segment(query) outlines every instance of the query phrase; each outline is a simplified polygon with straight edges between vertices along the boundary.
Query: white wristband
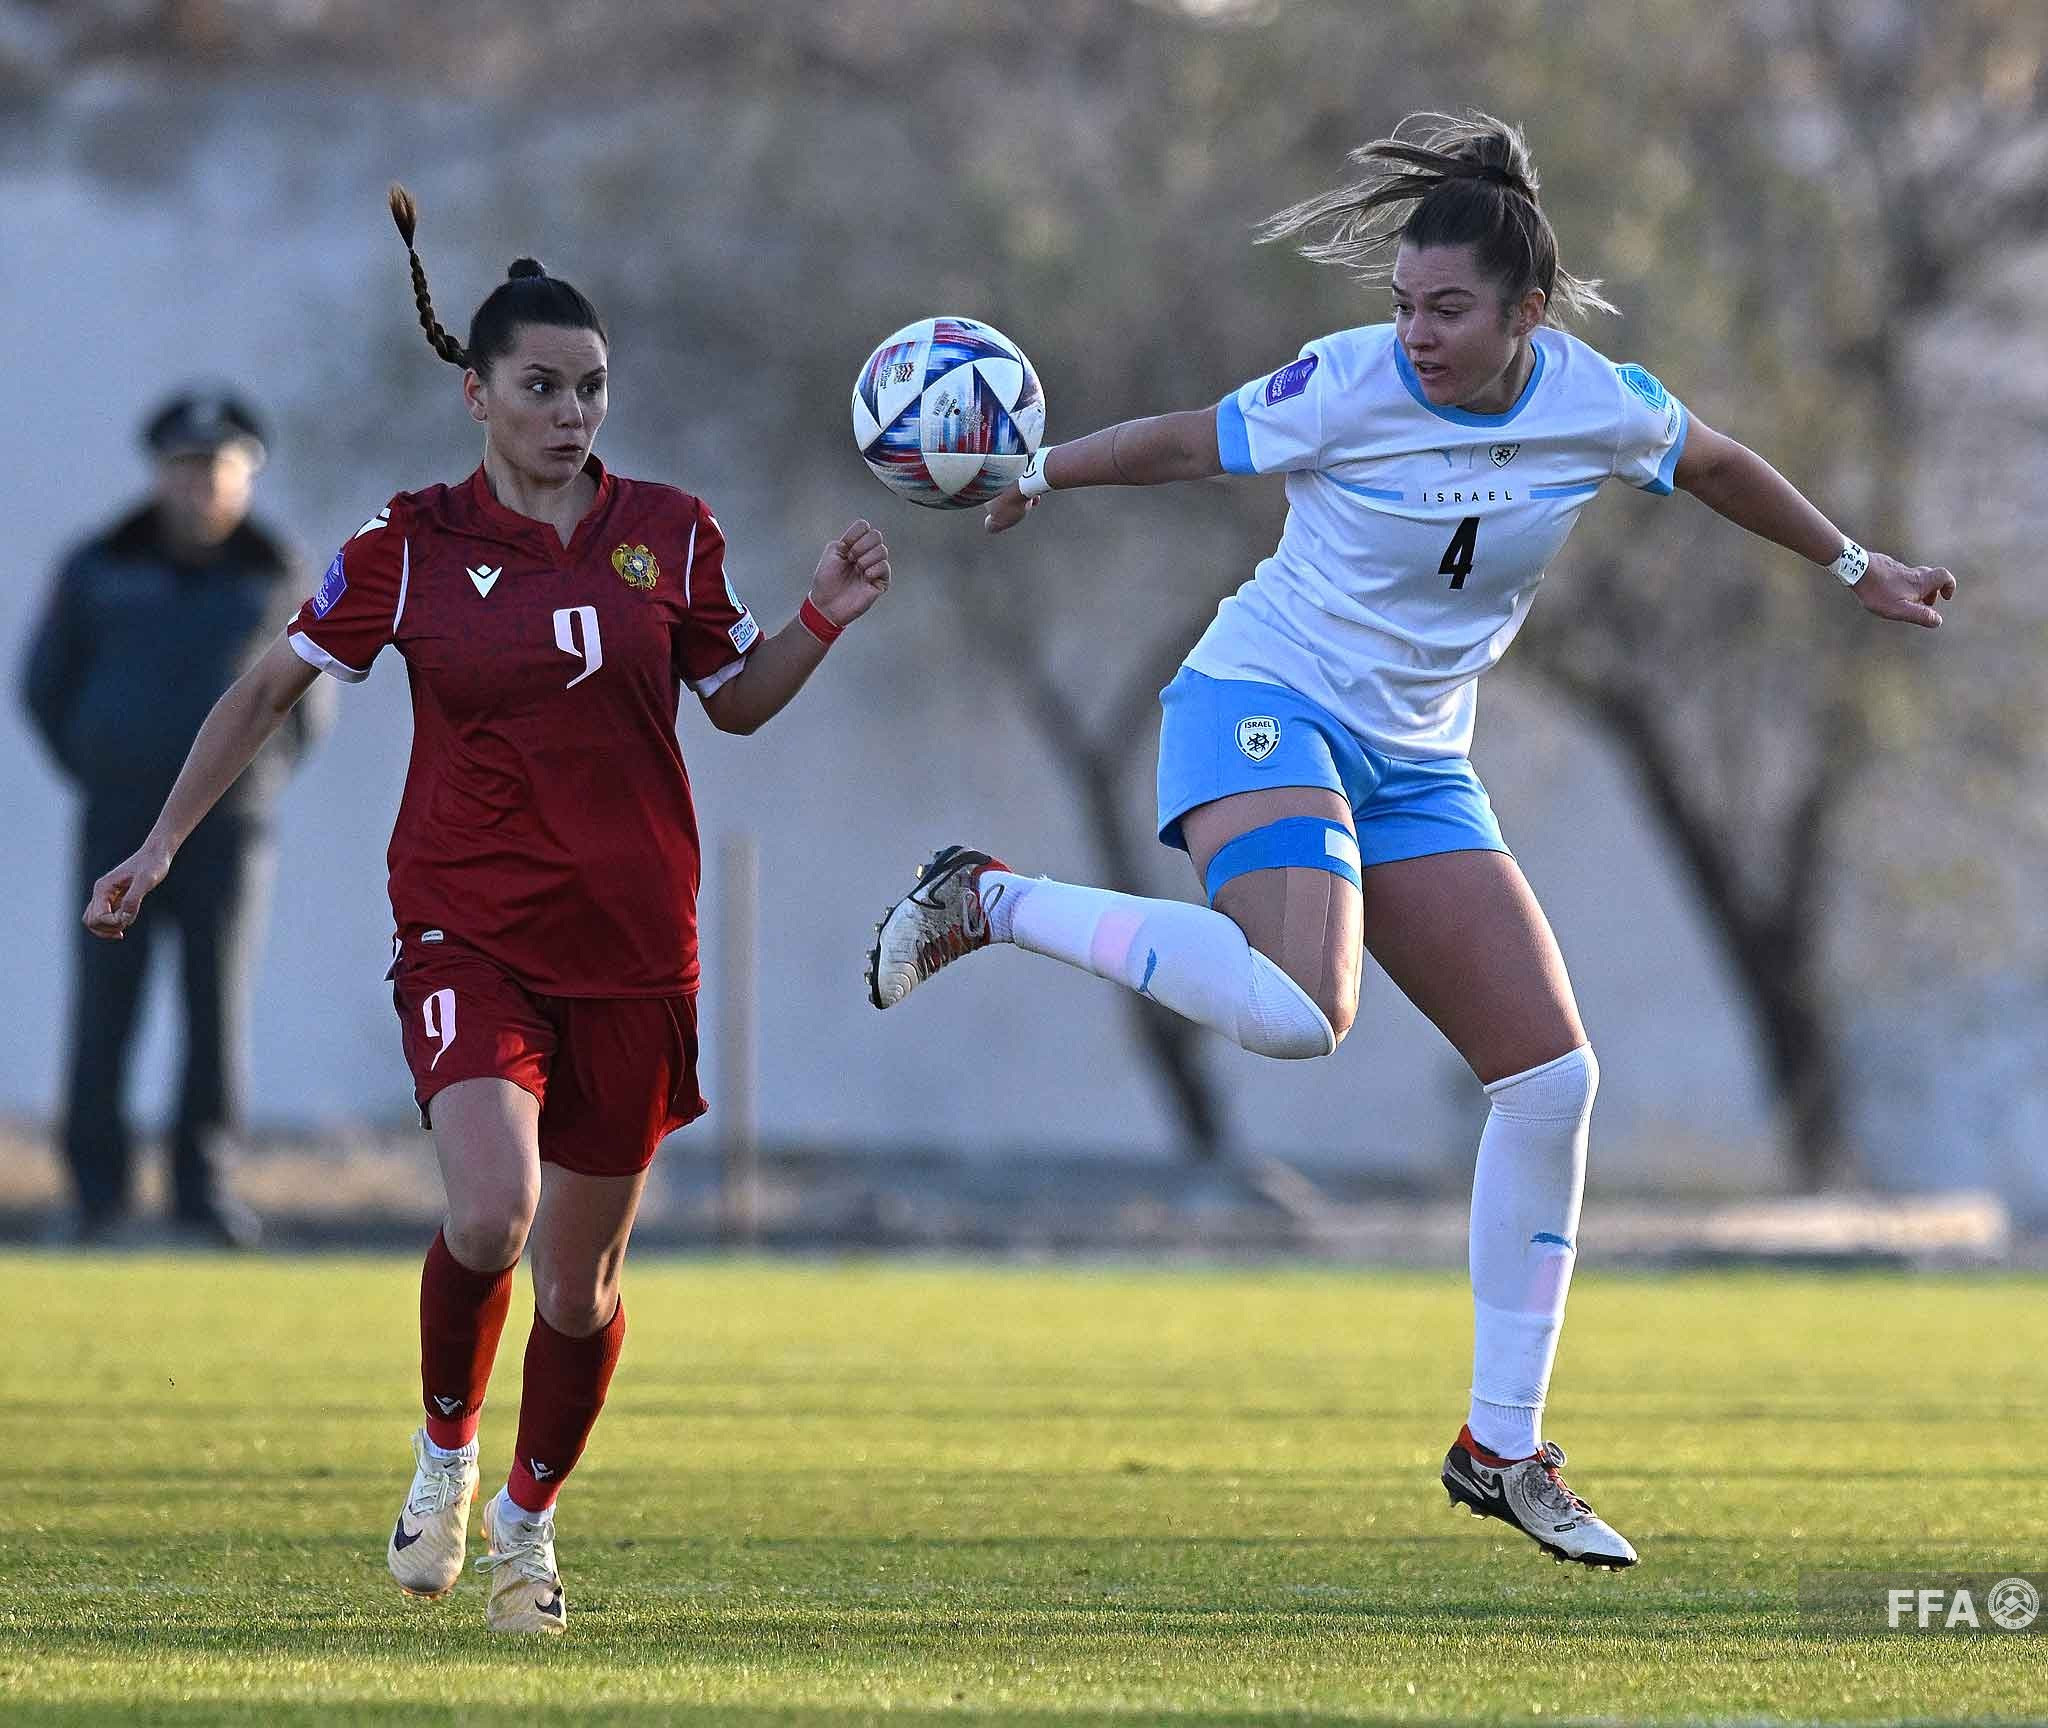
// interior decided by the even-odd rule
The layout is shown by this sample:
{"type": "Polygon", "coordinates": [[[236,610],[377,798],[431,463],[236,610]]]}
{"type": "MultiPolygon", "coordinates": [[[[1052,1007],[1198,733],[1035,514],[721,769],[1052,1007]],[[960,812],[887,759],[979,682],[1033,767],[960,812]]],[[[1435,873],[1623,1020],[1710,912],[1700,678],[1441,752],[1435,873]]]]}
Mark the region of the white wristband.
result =
{"type": "Polygon", "coordinates": [[[1852,540],[1845,539],[1842,551],[1829,567],[1833,574],[1847,586],[1855,586],[1865,574],[1869,565],[1869,552],[1852,540]]]}
{"type": "Polygon", "coordinates": [[[1042,447],[1029,458],[1016,483],[1020,492],[1027,498],[1036,498],[1055,489],[1044,469],[1049,451],[1042,447]]]}

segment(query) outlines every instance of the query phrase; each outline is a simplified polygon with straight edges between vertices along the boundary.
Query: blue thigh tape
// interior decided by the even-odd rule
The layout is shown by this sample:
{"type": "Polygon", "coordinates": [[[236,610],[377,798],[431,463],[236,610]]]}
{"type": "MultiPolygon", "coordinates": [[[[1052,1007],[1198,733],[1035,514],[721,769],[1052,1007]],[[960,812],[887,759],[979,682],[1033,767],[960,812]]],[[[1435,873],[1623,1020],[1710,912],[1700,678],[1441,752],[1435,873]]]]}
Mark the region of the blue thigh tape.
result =
{"type": "Polygon", "coordinates": [[[1219,849],[1209,863],[1204,885],[1211,904],[1224,884],[1250,872],[1287,867],[1322,869],[1361,887],[1359,847],[1350,831],[1340,822],[1320,817],[1297,817],[1283,819],[1239,835],[1219,849]]]}

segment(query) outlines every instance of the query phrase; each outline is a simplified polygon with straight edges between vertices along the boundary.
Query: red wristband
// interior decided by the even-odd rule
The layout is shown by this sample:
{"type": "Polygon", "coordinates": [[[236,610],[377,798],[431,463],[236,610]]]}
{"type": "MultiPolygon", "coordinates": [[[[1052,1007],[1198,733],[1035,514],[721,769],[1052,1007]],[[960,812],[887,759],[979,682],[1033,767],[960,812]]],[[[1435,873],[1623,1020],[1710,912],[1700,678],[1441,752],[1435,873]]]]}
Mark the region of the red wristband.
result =
{"type": "Polygon", "coordinates": [[[801,607],[798,616],[798,622],[822,645],[829,648],[843,633],[845,627],[832,622],[807,595],[801,607]]]}

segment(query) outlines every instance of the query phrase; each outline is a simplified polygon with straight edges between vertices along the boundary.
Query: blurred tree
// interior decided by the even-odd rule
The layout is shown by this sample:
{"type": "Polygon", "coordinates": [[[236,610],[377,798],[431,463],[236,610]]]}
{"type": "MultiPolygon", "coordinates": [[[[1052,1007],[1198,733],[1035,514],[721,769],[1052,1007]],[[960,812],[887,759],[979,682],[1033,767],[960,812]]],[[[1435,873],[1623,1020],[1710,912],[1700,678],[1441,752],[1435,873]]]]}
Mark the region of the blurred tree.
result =
{"type": "MultiPolygon", "coordinates": [[[[1333,287],[1250,247],[1243,219],[1267,204],[1254,161],[1215,150],[1219,106],[1241,120],[1267,69],[1279,70],[1278,44],[1255,33],[1204,27],[1245,21],[1244,9],[1069,7],[1065,31],[1040,39],[1025,82],[1016,62],[997,61],[998,77],[943,79],[906,116],[912,158],[953,168],[948,197],[921,213],[925,230],[903,241],[912,257],[943,237],[945,291],[904,313],[971,307],[1017,336],[1040,361],[1056,439],[1114,419],[1212,400],[1327,318],[1333,287]]],[[[1010,696],[1069,785],[1094,850],[1088,878],[1128,891],[1185,892],[1192,879],[1158,854],[1150,788],[1159,692],[1225,592],[1269,549],[1276,521],[1274,489],[1217,485],[1160,495],[1067,500],[1009,541],[991,545],[973,527],[949,542],[945,586],[961,634],[1010,696]]],[[[1134,1042],[1157,1074],[1188,1156],[1214,1160],[1228,1151],[1233,1129],[1196,1026],[1134,995],[1126,1003],[1134,1042]]]]}
{"type": "MultiPolygon", "coordinates": [[[[1127,97],[1105,136],[1070,135],[1058,156],[982,120],[987,151],[945,212],[970,255],[999,259],[1031,342],[1051,357],[1059,433],[1200,400],[1291,353],[1302,337],[1360,316],[1323,282],[1250,252],[1240,223],[1327,176],[1338,150],[1416,105],[1486,105],[1530,124],[1574,265],[1615,274],[1654,362],[1704,415],[1776,458],[1862,539],[1902,554],[1964,562],[1967,547],[1916,547],[1910,508],[1927,407],[1910,369],[1915,339],[1990,255],[2048,231],[2041,9],[1988,0],[1943,9],[1821,0],[1743,8],[1721,27],[1664,4],[1414,8],[1363,53],[1340,7],[1284,9],[1255,31],[1166,26],[1084,44],[1058,84],[1070,93],[1108,75],[1127,97]],[[1573,238],[1602,209],[1611,226],[1591,247],[1573,238]],[[1242,152],[1267,147],[1264,186],[1242,152]],[[1646,34],[1672,51],[1643,56],[1646,34]]],[[[1593,513],[1568,559],[1570,594],[1540,609],[1516,660],[1574,702],[1630,760],[1752,1007],[1795,1182],[1814,1188],[1852,1175],[1836,960],[1845,821],[1875,776],[1929,769],[1927,719],[2001,704],[1954,673],[1952,648],[1870,620],[1831,584],[1698,512],[1624,503],[1593,513]]],[[[1131,882],[1143,803],[1115,784],[1156,688],[1232,576],[1249,570],[1271,531],[1271,494],[1239,486],[1152,516],[1161,537],[1199,557],[1090,553],[1041,527],[1030,605],[972,614],[998,668],[1074,783],[1111,882],[1131,882]],[[1077,607],[1101,642],[1103,570],[1141,592],[1146,651],[1117,660],[1074,650],[1049,616],[1077,607]]],[[[1188,1034],[1137,1003],[1138,1033],[1168,1075],[1192,1147],[1208,1148],[1217,1114],[1188,1034]]],[[[919,109],[927,150],[959,139],[976,91],[919,109]]]]}
{"type": "MultiPolygon", "coordinates": [[[[948,67],[910,106],[883,104],[903,138],[892,231],[868,240],[896,265],[903,318],[948,304],[990,315],[1038,356],[1059,437],[1129,415],[1197,404],[1287,357],[1314,332],[1383,314],[1342,279],[1248,245],[1248,223],[1331,175],[1341,151],[1415,106],[1487,106],[1529,124],[1569,259],[1609,276],[1638,315],[1593,341],[1659,367],[1705,418],[1773,455],[1861,538],[1910,556],[1913,465],[1926,417],[1908,365],[1914,339],[1984,256],[2042,230],[2042,19],[2037,8],[1975,0],[1932,18],[1908,4],[1751,6],[1709,29],[1680,1],[1409,8],[1368,38],[1345,7],[1091,6],[1070,0],[1027,58],[1010,58],[987,11],[899,20],[894,52],[948,67]]],[[[1844,821],[1876,773],[1908,771],[1925,743],[1919,716],[1970,706],[1941,644],[1871,621],[1830,583],[1695,510],[1619,500],[1591,513],[1563,567],[1569,590],[1538,611],[1516,662],[1570,698],[1630,760],[1752,1007],[1795,1181],[1810,1188],[1851,1174],[1835,961],[1844,821]]],[[[999,551],[960,535],[948,547],[958,619],[1072,785],[1109,884],[1142,886],[1151,810],[1129,767],[1149,763],[1154,693],[1225,592],[1272,543],[1277,487],[1236,484],[1064,501],[999,551]]],[[[1133,1035],[1156,1063],[1192,1153],[1212,1155],[1228,1135],[1198,1033],[1135,1001],[1133,1035]]],[[[858,66],[878,38],[857,33],[838,45],[858,66]]]]}
{"type": "MultiPolygon", "coordinates": [[[[1928,412],[1911,367],[1914,341],[1990,254],[2048,232],[2048,160],[2044,160],[2043,14],[1997,2],[1925,8],[1807,0],[1792,10],[1749,8],[1721,42],[1679,54],[1659,72],[1669,121],[1657,137],[1617,135],[1620,110],[1583,112],[1569,144],[1626,175],[1611,239],[1660,313],[1656,362],[1702,416],[1778,459],[1853,535],[1905,557],[1964,564],[1966,547],[1929,548],[1915,540],[1912,502],[1928,412]]],[[[1649,532],[1640,507],[1589,523],[1571,558],[1572,604],[1545,608],[1517,655],[1603,727],[1633,764],[1754,1008],[1795,1179],[1809,1189],[1853,1176],[1839,1002],[1831,966],[1847,818],[1873,776],[1932,761],[1930,734],[2006,697],[1955,675],[1949,642],[1876,624],[1829,584],[1747,537],[1695,516],[1649,532]]],[[[1555,101],[1586,82],[1595,34],[1574,41],[1574,65],[1543,64],[1555,101]]]]}

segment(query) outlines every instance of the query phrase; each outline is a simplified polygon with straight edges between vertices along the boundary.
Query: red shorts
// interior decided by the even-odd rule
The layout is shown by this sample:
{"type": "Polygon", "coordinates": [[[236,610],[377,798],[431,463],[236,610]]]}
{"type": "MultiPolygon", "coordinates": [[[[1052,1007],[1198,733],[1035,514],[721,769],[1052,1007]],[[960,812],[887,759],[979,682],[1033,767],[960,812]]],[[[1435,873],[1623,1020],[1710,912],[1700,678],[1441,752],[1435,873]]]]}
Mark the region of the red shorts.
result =
{"type": "Polygon", "coordinates": [[[438,1091],[461,1080],[488,1077],[510,1080],[540,1102],[540,1159],[589,1176],[631,1175],[647,1168],[662,1137],[706,1111],[697,1083],[698,1045],[694,994],[647,998],[570,998],[533,994],[485,955],[449,936],[430,942],[411,930],[400,937],[390,978],[423,1125],[431,1128],[430,1101],[438,1091]]]}

